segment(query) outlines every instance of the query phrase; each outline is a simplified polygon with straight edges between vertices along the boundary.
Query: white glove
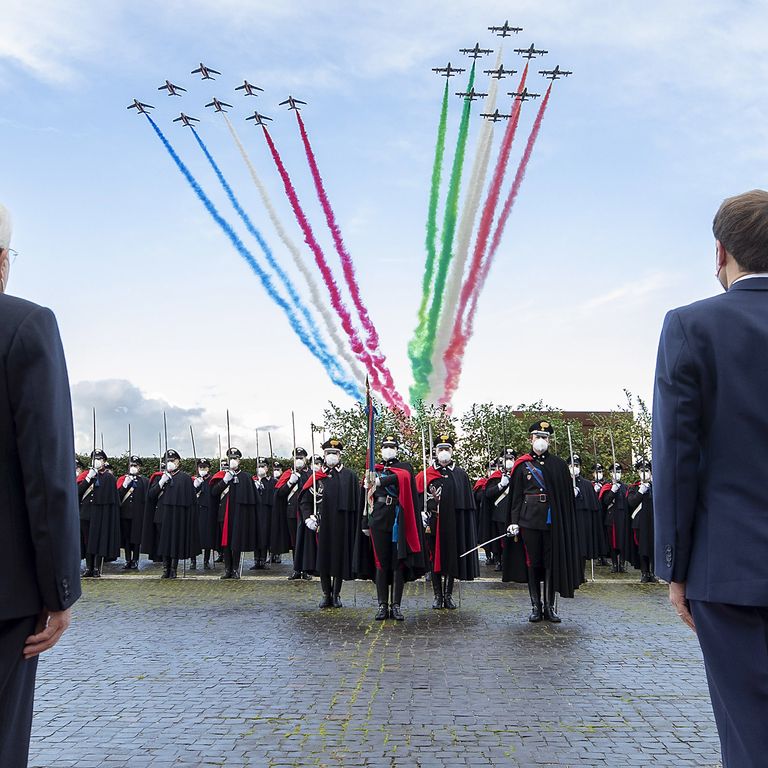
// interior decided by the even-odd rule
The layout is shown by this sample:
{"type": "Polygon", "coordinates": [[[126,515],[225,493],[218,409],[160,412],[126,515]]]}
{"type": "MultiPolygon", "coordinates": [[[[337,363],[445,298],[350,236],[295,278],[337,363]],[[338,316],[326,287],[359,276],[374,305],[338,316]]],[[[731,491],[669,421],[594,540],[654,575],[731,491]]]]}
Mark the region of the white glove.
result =
{"type": "Polygon", "coordinates": [[[312,531],[317,531],[318,527],[318,521],[317,517],[313,514],[305,520],[305,526],[312,531]]]}
{"type": "Polygon", "coordinates": [[[580,494],[580,490],[578,487],[574,487],[575,498],[576,496],[577,498],[580,494]]]}
{"type": "Polygon", "coordinates": [[[507,527],[507,536],[511,537],[515,537],[519,535],[520,530],[518,524],[512,524],[507,527]]]}
{"type": "Polygon", "coordinates": [[[123,486],[122,484],[123,489],[128,489],[133,483],[133,478],[130,476],[126,476],[123,481],[123,486]]]}
{"type": "Polygon", "coordinates": [[[90,468],[86,476],[86,480],[90,481],[91,480],[96,477],[97,473],[95,469],[91,468],[90,468]]]}
{"type": "Polygon", "coordinates": [[[199,477],[194,478],[193,484],[195,488],[199,488],[203,483],[203,478],[199,477]]]}
{"type": "Polygon", "coordinates": [[[362,531],[365,536],[370,537],[370,529],[366,528],[363,528],[362,531]]]}
{"type": "Polygon", "coordinates": [[[381,481],[379,477],[377,476],[375,479],[375,487],[378,488],[381,486],[381,481]]]}
{"type": "Polygon", "coordinates": [[[639,486],[639,490],[638,488],[640,494],[644,494],[647,493],[650,487],[647,483],[643,483],[639,486]]]}
{"type": "Polygon", "coordinates": [[[507,474],[503,474],[500,479],[499,482],[499,488],[505,488],[509,485],[510,481],[510,479],[508,475],[507,474]]]}
{"type": "Polygon", "coordinates": [[[258,490],[263,490],[263,484],[261,480],[257,478],[254,482],[255,488],[258,490]]]}
{"type": "Polygon", "coordinates": [[[290,476],[288,481],[288,485],[292,486],[297,484],[300,478],[300,475],[295,472],[292,472],[291,476],[290,476]]]}
{"type": "Polygon", "coordinates": [[[159,484],[161,488],[163,487],[172,479],[171,476],[168,472],[164,472],[160,478],[159,483],[159,484]]]}
{"type": "Polygon", "coordinates": [[[421,515],[423,526],[425,528],[428,526],[429,522],[429,518],[426,512],[422,510],[421,515]]]}
{"type": "Polygon", "coordinates": [[[611,485],[611,490],[614,494],[617,493],[620,487],[620,485],[614,482],[612,486],[611,485]]]}
{"type": "Polygon", "coordinates": [[[594,489],[596,493],[599,493],[602,487],[600,483],[596,482],[593,485],[594,489]]]}
{"type": "Polygon", "coordinates": [[[232,480],[234,478],[234,474],[229,470],[227,470],[223,476],[223,480],[225,484],[229,484],[232,480]]]}

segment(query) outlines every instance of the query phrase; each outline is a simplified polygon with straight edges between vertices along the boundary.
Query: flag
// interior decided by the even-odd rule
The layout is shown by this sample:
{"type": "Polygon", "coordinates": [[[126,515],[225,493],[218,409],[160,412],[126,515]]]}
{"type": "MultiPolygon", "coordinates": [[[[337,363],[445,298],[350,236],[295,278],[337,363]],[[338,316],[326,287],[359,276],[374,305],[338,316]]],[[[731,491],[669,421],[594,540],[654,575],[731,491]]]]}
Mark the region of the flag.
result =
{"type": "Polygon", "coordinates": [[[366,510],[369,515],[373,507],[373,499],[375,488],[375,418],[377,414],[371,395],[369,381],[368,377],[366,377],[366,406],[367,428],[368,438],[366,460],[367,486],[366,510]]]}

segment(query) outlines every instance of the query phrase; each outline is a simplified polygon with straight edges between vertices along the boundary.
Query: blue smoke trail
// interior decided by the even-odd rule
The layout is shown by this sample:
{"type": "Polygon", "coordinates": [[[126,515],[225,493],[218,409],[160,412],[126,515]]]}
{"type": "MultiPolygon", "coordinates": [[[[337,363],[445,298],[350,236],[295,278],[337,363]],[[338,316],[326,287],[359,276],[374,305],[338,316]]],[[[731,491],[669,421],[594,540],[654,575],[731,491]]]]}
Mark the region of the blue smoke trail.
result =
{"type": "Polygon", "coordinates": [[[362,400],[362,394],[357,385],[347,377],[338,372],[338,363],[328,354],[319,349],[307,333],[290,305],[277,291],[270,276],[263,270],[250,251],[240,239],[231,226],[221,215],[180,158],[154,120],[147,114],[147,119],[176,165],[208,212],[229,239],[234,247],[260,280],[266,291],[284,312],[291,326],[301,341],[307,348],[322,364],[332,381],[346,393],[358,400],[362,400]]]}
{"type": "Polygon", "coordinates": [[[264,253],[269,264],[275,271],[279,279],[283,282],[292,302],[303,316],[310,331],[314,336],[315,343],[326,356],[339,374],[343,375],[342,368],[323,341],[314,319],[298,293],[293,283],[274,257],[273,253],[261,234],[241,205],[212,155],[194,127],[190,126],[193,134],[199,146],[212,168],[226,194],[248,231],[256,240],[264,253]]]}

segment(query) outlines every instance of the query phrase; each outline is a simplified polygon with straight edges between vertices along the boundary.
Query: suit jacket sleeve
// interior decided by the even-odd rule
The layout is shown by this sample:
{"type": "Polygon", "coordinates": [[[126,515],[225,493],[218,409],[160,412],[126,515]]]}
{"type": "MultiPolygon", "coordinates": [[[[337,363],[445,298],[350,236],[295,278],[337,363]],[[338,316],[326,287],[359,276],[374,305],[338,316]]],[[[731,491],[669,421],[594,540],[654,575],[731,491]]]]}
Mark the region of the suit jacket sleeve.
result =
{"type": "Polygon", "coordinates": [[[15,426],[18,452],[21,458],[26,507],[33,543],[38,586],[44,606],[52,611],[65,610],[81,596],[78,495],[73,476],[74,437],[69,383],[64,354],[55,317],[49,309],[39,308],[29,315],[18,329],[9,351],[9,391],[15,426]]]}
{"type": "Polygon", "coordinates": [[[655,498],[656,560],[657,573],[668,581],[682,582],[686,580],[691,553],[696,509],[701,437],[700,430],[701,405],[699,379],[681,319],[677,311],[671,311],[665,319],[659,345],[655,378],[653,414],[653,445],[655,498]]]}

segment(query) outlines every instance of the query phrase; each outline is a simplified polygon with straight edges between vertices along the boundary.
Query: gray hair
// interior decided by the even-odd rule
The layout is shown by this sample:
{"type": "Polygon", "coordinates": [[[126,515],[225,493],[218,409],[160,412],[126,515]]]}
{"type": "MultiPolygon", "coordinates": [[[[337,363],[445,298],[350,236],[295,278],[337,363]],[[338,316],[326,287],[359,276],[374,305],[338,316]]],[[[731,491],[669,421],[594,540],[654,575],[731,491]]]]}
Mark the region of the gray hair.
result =
{"type": "Polygon", "coordinates": [[[0,204],[0,250],[7,250],[10,245],[12,230],[12,220],[9,212],[1,202],[0,204]]]}

